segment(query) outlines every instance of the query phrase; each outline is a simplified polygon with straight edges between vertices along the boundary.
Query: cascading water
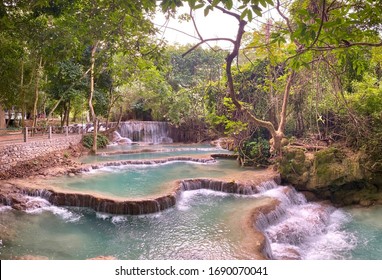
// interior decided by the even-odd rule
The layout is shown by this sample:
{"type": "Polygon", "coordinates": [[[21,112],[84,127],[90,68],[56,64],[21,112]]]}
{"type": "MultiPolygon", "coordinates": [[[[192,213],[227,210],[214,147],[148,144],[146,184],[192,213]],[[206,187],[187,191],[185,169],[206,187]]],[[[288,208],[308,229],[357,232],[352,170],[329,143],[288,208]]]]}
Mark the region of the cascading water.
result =
{"type": "Polygon", "coordinates": [[[122,122],[120,125],[119,132],[122,137],[128,138],[135,142],[144,142],[156,144],[167,143],[172,143],[173,141],[169,136],[169,125],[167,122],[147,121],[130,121],[126,122],[122,122]]]}
{"type": "Polygon", "coordinates": [[[263,232],[268,239],[273,258],[278,259],[338,259],[347,258],[346,254],[350,252],[356,245],[356,238],[353,234],[346,231],[343,227],[349,222],[350,217],[343,211],[327,205],[319,203],[308,203],[303,195],[290,187],[274,185],[274,188],[268,188],[260,189],[261,195],[268,196],[276,199],[281,202],[274,211],[260,216],[256,223],[256,227],[263,232]]]}
{"type": "Polygon", "coordinates": [[[114,131],[113,134],[113,140],[112,138],[113,143],[120,144],[131,144],[132,142],[132,140],[126,137],[122,137],[117,131],[114,131]]]}

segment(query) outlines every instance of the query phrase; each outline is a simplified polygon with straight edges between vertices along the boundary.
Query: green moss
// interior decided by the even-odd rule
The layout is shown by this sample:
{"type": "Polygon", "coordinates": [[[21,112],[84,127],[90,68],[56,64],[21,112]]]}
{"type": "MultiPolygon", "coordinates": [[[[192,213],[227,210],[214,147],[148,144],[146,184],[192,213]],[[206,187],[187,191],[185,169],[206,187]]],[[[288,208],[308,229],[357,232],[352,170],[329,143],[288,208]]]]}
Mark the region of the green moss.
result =
{"type": "Polygon", "coordinates": [[[329,163],[336,163],[336,162],[340,163],[345,157],[345,156],[339,149],[333,147],[319,151],[315,153],[315,159],[318,165],[329,163]]]}
{"type": "Polygon", "coordinates": [[[348,174],[347,165],[342,161],[345,159],[345,155],[341,151],[336,148],[330,148],[316,152],[314,160],[314,166],[313,173],[315,176],[314,181],[318,186],[339,185],[343,184],[347,180],[345,178],[348,174]]]}
{"type": "Polygon", "coordinates": [[[283,150],[283,156],[279,163],[279,171],[283,180],[285,180],[288,182],[297,186],[302,186],[308,181],[309,177],[309,169],[310,163],[308,159],[307,159],[303,150],[295,148],[291,148],[285,147],[283,150]]]}

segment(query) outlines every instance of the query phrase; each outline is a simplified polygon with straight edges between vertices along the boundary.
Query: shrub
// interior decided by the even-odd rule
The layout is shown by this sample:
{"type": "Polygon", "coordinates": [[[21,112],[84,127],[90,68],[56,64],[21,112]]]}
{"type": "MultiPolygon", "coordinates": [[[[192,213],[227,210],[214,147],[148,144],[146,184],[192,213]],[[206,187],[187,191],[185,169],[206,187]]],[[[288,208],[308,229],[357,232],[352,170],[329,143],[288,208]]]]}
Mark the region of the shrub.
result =
{"type": "Polygon", "coordinates": [[[263,138],[259,137],[257,139],[253,139],[245,142],[239,150],[239,156],[241,161],[243,165],[249,165],[262,166],[267,165],[269,164],[270,150],[269,141],[263,138]]]}
{"type": "MultiPolygon", "coordinates": [[[[82,142],[83,146],[89,149],[91,149],[93,145],[93,134],[87,134],[83,136],[82,142]]],[[[105,148],[109,142],[108,138],[104,135],[102,134],[98,134],[97,137],[97,148],[105,148]]]]}

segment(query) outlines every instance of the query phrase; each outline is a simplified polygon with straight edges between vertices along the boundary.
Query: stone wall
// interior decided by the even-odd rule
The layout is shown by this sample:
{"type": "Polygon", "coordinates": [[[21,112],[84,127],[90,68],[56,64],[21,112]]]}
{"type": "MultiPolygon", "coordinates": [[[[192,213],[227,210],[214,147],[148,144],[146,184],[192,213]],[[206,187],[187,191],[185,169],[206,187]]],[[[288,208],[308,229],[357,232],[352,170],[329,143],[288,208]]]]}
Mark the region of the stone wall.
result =
{"type": "Polygon", "coordinates": [[[47,139],[27,142],[28,143],[22,143],[8,144],[0,147],[0,172],[8,169],[15,165],[18,161],[19,162],[32,159],[38,156],[45,155],[52,152],[61,150],[66,149],[72,144],[77,144],[81,141],[82,135],[69,135],[71,136],[64,137],[64,136],[51,139],[47,139]]]}

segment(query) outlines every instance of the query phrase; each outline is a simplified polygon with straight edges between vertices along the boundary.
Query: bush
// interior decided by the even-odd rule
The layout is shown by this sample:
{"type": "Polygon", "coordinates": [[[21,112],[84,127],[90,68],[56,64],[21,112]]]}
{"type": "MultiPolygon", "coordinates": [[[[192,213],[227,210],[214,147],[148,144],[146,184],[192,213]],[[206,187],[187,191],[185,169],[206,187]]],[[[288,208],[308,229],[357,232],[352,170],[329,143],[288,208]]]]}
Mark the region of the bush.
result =
{"type": "MultiPolygon", "coordinates": [[[[93,134],[87,134],[83,136],[82,142],[83,146],[89,149],[91,149],[93,145],[93,134]]],[[[104,135],[102,134],[98,134],[97,137],[97,148],[105,148],[109,142],[108,138],[104,135]]]]}
{"type": "Polygon", "coordinates": [[[249,140],[251,141],[246,141],[239,150],[239,157],[243,165],[251,165],[260,166],[269,165],[270,151],[269,141],[263,138],[259,137],[257,139],[249,140]]]}

